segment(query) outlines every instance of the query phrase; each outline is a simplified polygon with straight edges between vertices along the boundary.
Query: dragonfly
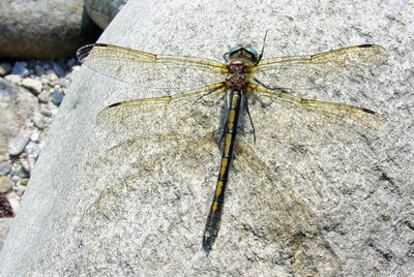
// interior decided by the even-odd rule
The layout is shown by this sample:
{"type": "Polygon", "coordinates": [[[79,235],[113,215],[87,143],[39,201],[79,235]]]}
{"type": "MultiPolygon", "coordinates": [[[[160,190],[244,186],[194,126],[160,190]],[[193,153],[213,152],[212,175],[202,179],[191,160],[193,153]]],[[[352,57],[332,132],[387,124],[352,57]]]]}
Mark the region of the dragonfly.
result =
{"type": "Polygon", "coordinates": [[[182,134],[195,137],[222,130],[218,143],[221,147],[222,153],[215,190],[203,234],[202,247],[207,254],[211,251],[218,236],[223,210],[225,193],[230,177],[230,170],[235,151],[236,137],[244,125],[250,125],[251,133],[254,139],[274,140],[281,143],[297,144],[351,143],[359,138],[374,138],[380,134],[385,124],[385,118],[370,109],[347,104],[301,97],[294,95],[295,89],[315,85],[320,78],[336,77],[349,68],[381,64],[387,60],[387,52],[381,45],[365,44],[347,47],[311,55],[277,57],[263,60],[265,36],[261,53],[253,46],[236,45],[223,55],[224,63],[213,60],[186,56],[159,55],[109,44],[97,43],[83,46],[76,52],[79,61],[98,73],[148,92],[162,91],[166,95],[149,98],[131,99],[111,104],[99,112],[96,120],[99,126],[111,132],[130,134],[141,137],[150,137],[161,134],[177,135],[182,134]],[[289,112],[281,113],[280,107],[284,107],[289,112]],[[141,127],[144,122],[149,128],[141,127]],[[219,104],[223,100],[225,105],[219,104]]]}

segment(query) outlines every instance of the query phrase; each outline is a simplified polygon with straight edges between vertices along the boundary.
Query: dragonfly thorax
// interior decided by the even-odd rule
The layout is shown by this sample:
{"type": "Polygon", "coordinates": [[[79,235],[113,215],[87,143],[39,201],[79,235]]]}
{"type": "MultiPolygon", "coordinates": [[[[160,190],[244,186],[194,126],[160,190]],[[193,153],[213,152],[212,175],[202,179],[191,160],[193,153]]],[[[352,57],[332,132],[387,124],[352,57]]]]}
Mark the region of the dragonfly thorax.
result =
{"type": "Polygon", "coordinates": [[[226,79],[225,83],[227,88],[231,90],[238,91],[245,90],[248,84],[246,76],[247,70],[247,66],[244,62],[240,61],[234,61],[229,64],[229,75],[226,79]]]}

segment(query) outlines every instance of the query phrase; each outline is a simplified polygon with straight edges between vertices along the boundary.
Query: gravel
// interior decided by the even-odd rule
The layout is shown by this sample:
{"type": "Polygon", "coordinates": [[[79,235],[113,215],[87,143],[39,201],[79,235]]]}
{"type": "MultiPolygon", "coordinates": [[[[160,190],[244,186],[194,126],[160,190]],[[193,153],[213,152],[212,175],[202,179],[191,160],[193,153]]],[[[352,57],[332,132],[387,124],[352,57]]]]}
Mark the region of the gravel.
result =
{"type": "MultiPolygon", "coordinates": [[[[0,63],[0,77],[8,81],[18,85],[26,89],[30,92],[37,98],[39,106],[38,112],[34,112],[32,117],[27,119],[17,136],[8,138],[8,152],[9,156],[7,160],[0,160],[0,195],[9,201],[15,212],[18,208],[19,202],[24,193],[29,182],[31,172],[35,166],[43,145],[45,145],[45,141],[49,127],[63,99],[76,71],[80,68],[75,59],[71,59],[55,61],[40,61],[36,60],[24,61],[19,61],[14,63],[6,62],[0,63]]],[[[23,104],[19,109],[23,110],[27,108],[23,104]]]]}

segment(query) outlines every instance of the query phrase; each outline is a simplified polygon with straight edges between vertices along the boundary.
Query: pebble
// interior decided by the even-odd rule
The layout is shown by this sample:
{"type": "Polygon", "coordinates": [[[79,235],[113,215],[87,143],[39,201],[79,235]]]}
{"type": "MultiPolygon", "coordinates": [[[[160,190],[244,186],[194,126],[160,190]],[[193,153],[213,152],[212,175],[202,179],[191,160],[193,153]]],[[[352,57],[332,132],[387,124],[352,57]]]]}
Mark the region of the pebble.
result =
{"type": "Polygon", "coordinates": [[[8,151],[11,156],[15,156],[20,154],[23,151],[30,139],[30,135],[29,135],[26,133],[20,133],[17,137],[13,138],[9,141],[8,147],[8,151]]]}
{"type": "Polygon", "coordinates": [[[51,101],[54,105],[58,106],[60,105],[62,101],[64,96],[62,92],[60,91],[62,90],[55,89],[51,96],[51,101]]]}
{"type": "Polygon", "coordinates": [[[56,73],[58,77],[64,77],[65,73],[65,72],[62,66],[57,62],[53,61],[52,64],[54,72],[56,73]]]}
{"type": "Polygon", "coordinates": [[[71,80],[67,78],[61,78],[59,81],[59,83],[62,87],[67,88],[68,88],[71,83],[71,80]]]}
{"type": "Polygon", "coordinates": [[[52,84],[56,84],[54,83],[58,82],[59,78],[58,77],[53,70],[48,70],[47,72],[48,78],[48,82],[52,84]]]}
{"type": "Polygon", "coordinates": [[[29,178],[24,178],[20,179],[20,183],[19,181],[20,185],[26,186],[28,184],[29,180],[29,178]]]}
{"type": "Polygon", "coordinates": [[[47,105],[42,105],[41,103],[40,108],[40,113],[45,116],[48,116],[49,117],[53,115],[52,111],[51,111],[47,105]]]}
{"type": "Polygon", "coordinates": [[[71,58],[66,62],[68,63],[66,63],[68,67],[72,67],[76,65],[77,63],[77,59],[75,58],[71,58]]]}
{"type": "Polygon", "coordinates": [[[40,150],[40,145],[34,142],[29,142],[29,143],[26,147],[26,153],[28,154],[28,158],[35,158],[35,159],[39,156],[40,150]]]}
{"type": "Polygon", "coordinates": [[[29,173],[21,166],[16,170],[12,171],[10,175],[11,175],[12,179],[14,177],[18,177],[14,179],[12,180],[16,180],[18,181],[22,178],[26,178],[30,177],[29,173]]]}
{"type": "Polygon", "coordinates": [[[46,91],[42,91],[41,93],[37,95],[38,100],[42,103],[47,103],[49,100],[49,93],[46,91]]]}
{"type": "Polygon", "coordinates": [[[0,193],[5,193],[11,190],[13,186],[13,183],[9,176],[1,176],[0,179],[0,193]]]}
{"type": "Polygon", "coordinates": [[[19,75],[9,74],[11,75],[7,75],[3,78],[6,79],[8,81],[9,81],[15,84],[20,84],[22,80],[22,77],[19,75]]]}
{"type": "Polygon", "coordinates": [[[6,62],[2,62],[4,63],[0,63],[0,77],[2,77],[6,75],[10,72],[12,68],[10,64],[6,62]]]}
{"type": "Polygon", "coordinates": [[[36,95],[38,95],[42,90],[42,82],[38,80],[29,78],[24,78],[21,84],[22,86],[30,91],[36,95]]]}
{"type": "Polygon", "coordinates": [[[43,130],[45,128],[45,124],[46,124],[44,117],[41,113],[37,112],[35,112],[32,118],[32,121],[35,127],[36,126],[38,129],[43,130]]]}
{"type": "MultiPolygon", "coordinates": [[[[39,141],[40,133],[39,131],[35,130],[31,133],[30,137],[30,141],[34,142],[38,142],[39,141]]],[[[29,145],[26,146],[26,147],[27,148],[29,145]]]]}
{"type": "Polygon", "coordinates": [[[17,183],[20,179],[21,178],[17,175],[13,175],[12,174],[11,179],[13,183],[17,183]]]}
{"type": "Polygon", "coordinates": [[[27,159],[29,166],[29,171],[30,173],[32,168],[33,169],[35,165],[40,152],[40,145],[36,143],[32,142],[30,142],[26,147],[26,152],[28,155],[27,159]]]}
{"type": "Polygon", "coordinates": [[[27,159],[28,158],[21,158],[20,161],[20,163],[25,172],[30,172],[31,170],[30,165],[27,159]]]}
{"type": "Polygon", "coordinates": [[[1,163],[0,164],[0,176],[4,176],[10,173],[12,169],[12,165],[10,161],[5,161],[1,163]]]}
{"type": "Polygon", "coordinates": [[[27,64],[22,62],[16,62],[13,67],[12,72],[12,74],[17,75],[21,75],[19,76],[25,77],[29,75],[30,73],[28,69],[26,68],[27,64]]]}

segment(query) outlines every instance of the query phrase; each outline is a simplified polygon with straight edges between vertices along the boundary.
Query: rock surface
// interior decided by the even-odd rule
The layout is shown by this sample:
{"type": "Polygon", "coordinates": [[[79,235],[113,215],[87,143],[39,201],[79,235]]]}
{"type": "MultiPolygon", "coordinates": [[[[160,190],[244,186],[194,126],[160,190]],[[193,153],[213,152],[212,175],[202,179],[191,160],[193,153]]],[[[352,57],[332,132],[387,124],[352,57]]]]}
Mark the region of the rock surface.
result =
{"type": "Polygon", "coordinates": [[[85,8],[88,14],[91,18],[100,28],[105,29],[116,15],[121,10],[128,0],[85,0],[85,8]]]}
{"type": "MultiPolygon", "coordinates": [[[[293,276],[408,276],[412,275],[413,207],[413,116],[414,104],[412,76],[413,46],[413,18],[407,3],[402,1],[328,1],[325,6],[304,0],[296,1],[296,5],[286,5],[286,1],[263,1],[253,6],[251,1],[221,1],[214,5],[189,5],[188,1],[161,2],[157,5],[145,1],[131,0],[106,31],[101,41],[153,52],[174,55],[189,55],[219,60],[230,45],[238,43],[254,43],[260,48],[265,30],[271,28],[266,42],[265,57],[308,54],[355,44],[378,43],[389,51],[389,61],[384,65],[349,72],[338,84],[299,91],[312,97],[364,106],[377,111],[387,119],[388,131],[376,141],[366,140],[361,144],[307,146],[282,144],[270,138],[265,140],[267,130],[256,130],[261,137],[255,145],[247,134],[240,134],[240,147],[230,179],[222,225],[216,245],[207,258],[201,249],[201,239],[221,155],[217,145],[208,137],[152,137],[148,139],[132,139],[122,134],[112,134],[96,126],[96,114],[107,105],[125,99],[166,94],[172,91],[151,91],[146,87],[131,87],[85,68],[72,85],[49,132],[48,143],[41,155],[11,231],[0,254],[0,276],[52,275],[145,276],[293,276]]],[[[187,77],[201,83],[203,75],[199,73],[187,77]]],[[[264,110],[271,104],[252,101],[253,106],[263,105],[264,110]]],[[[284,122],[269,122],[269,128],[275,128],[284,122]]],[[[155,128],[142,122],[141,131],[155,128]]],[[[266,113],[254,120],[267,120],[266,113]]]]}
{"type": "Polygon", "coordinates": [[[95,41],[99,35],[99,30],[84,12],[82,0],[41,0],[37,1],[17,0],[2,0],[0,3],[0,57],[17,58],[23,59],[32,58],[44,59],[69,57],[73,55],[77,48],[84,44],[95,41]]]}
{"type": "Polygon", "coordinates": [[[12,218],[0,218],[0,249],[2,249],[4,240],[6,237],[8,233],[11,226],[12,220],[12,218]]]}
{"type": "MultiPolygon", "coordinates": [[[[28,122],[34,113],[39,110],[39,106],[36,97],[26,90],[0,78],[0,163],[8,158],[9,141],[13,138],[18,137],[21,129],[27,126],[28,122]]],[[[17,149],[15,143],[11,149],[13,153],[18,150],[22,150],[17,149]]]]}

